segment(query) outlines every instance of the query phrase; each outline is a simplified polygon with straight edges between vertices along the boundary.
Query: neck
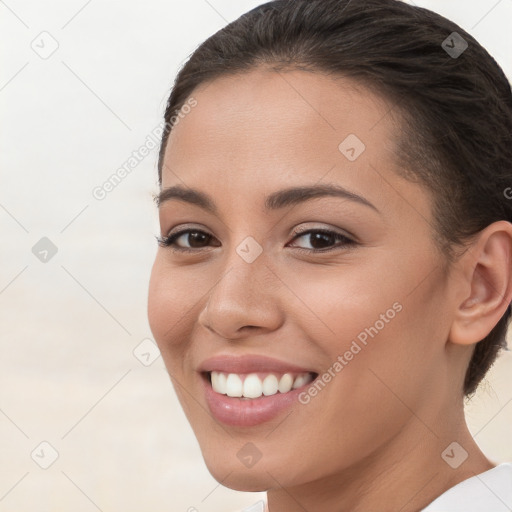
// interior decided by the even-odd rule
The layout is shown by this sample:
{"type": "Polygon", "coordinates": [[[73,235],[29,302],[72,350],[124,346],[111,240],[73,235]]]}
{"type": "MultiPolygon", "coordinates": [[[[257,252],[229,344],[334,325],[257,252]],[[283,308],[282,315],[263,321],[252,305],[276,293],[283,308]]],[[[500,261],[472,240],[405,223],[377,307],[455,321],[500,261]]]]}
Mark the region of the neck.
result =
{"type": "Polygon", "coordinates": [[[344,512],[361,512],[369,510],[411,512],[418,512],[451,487],[464,480],[495,467],[481,451],[473,439],[466,425],[462,403],[455,412],[430,415],[430,421],[424,421],[428,416],[412,415],[409,421],[397,435],[363,460],[332,475],[307,483],[287,488],[276,488],[268,491],[268,511],[273,512],[306,512],[317,510],[344,512]],[[445,451],[445,459],[456,465],[465,456],[458,446],[446,452],[446,448],[455,441],[469,454],[457,468],[452,468],[441,456],[445,451]]]}

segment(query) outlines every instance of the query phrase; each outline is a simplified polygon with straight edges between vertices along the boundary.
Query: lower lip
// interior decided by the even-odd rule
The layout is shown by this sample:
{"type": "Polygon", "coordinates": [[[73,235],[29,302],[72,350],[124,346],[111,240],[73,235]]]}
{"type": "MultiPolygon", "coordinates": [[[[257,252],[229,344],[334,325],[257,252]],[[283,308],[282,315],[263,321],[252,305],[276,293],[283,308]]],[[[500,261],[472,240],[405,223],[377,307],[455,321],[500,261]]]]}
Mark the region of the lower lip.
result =
{"type": "Polygon", "coordinates": [[[298,404],[298,396],[309,384],[286,393],[279,393],[269,396],[264,396],[253,399],[244,399],[236,397],[231,397],[215,392],[207,379],[202,378],[204,384],[206,400],[209,408],[212,414],[218,421],[227,425],[241,427],[248,427],[262,424],[275,418],[294,403],[298,404]]]}

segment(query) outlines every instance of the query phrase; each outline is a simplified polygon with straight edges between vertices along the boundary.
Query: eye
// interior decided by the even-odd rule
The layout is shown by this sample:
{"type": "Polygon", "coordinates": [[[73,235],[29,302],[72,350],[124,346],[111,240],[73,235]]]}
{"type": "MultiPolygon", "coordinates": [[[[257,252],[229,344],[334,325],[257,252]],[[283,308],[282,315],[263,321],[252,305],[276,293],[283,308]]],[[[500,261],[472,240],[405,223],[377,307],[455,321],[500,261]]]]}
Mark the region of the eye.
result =
{"type": "Polygon", "coordinates": [[[163,247],[170,247],[173,251],[191,252],[195,252],[200,248],[207,247],[209,242],[215,237],[201,230],[193,229],[183,229],[173,234],[162,237],[157,237],[158,244],[163,247]],[[178,244],[178,242],[181,238],[182,242],[189,243],[189,247],[183,247],[178,244]]]}
{"type": "MultiPolygon", "coordinates": [[[[328,252],[339,248],[353,246],[357,243],[345,235],[332,230],[322,229],[311,229],[294,233],[293,241],[302,238],[308,241],[312,248],[297,247],[298,251],[313,252],[328,252]]],[[[211,241],[216,239],[212,235],[204,231],[196,229],[184,229],[170,235],[162,237],[156,237],[160,246],[164,247],[168,247],[175,251],[192,253],[209,246],[211,241]],[[182,243],[189,244],[183,248],[182,243]]],[[[215,246],[219,246],[218,242],[215,246]]]]}
{"type": "Polygon", "coordinates": [[[310,229],[303,231],[293,233],[296,235],[293,240],[303,238],[309,242],[311,249],[302,247],[299,248],[300,251],[313,252],[327,252],[341,248],[356,245],[356,242],[345,235],[332,230],[322,229],[310,229]],[[337,244],[333,247],[330,247],[334,244],[337,244]]]}

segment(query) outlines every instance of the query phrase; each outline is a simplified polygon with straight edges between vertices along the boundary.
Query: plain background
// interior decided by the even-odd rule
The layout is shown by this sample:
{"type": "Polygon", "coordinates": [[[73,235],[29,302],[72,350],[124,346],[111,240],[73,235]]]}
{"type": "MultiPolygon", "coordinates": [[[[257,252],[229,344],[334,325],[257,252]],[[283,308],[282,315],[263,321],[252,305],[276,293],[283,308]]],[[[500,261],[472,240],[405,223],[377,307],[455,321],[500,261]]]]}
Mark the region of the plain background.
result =
{"type": "MultiPolygon", "coordinates": [[[[162,361],[153,347],[146,315],[147,285],[156,248],[157,216],[151,195],[157,191],[156,148],[102,201],[95,199],[91,191],[109,178],[145,140],[161,120],[169,89],[181,64],[202,40],[260,2],[226,0],[66,1],[7,0],[0,2],[0,98],[3,120],[0,135],[0,264],[0,511],[174,511],[228,512],[257,501],[262,495],[240,493],[221,487],[208,473],[191,430],[179,406],[162,361]],[[43,263],[31,250],[45,236],[58,251],[43,263]],[[52,45],[59,47],[49,56],[52,45]]],[[[512,354],[504,353],[467,411],[468,423],[482,449],[496,462],[512,461],[512,354]]],[[[475,35],[511,77],[512,0],[419,1],[415,3],[442,13],[475,35]]]]}

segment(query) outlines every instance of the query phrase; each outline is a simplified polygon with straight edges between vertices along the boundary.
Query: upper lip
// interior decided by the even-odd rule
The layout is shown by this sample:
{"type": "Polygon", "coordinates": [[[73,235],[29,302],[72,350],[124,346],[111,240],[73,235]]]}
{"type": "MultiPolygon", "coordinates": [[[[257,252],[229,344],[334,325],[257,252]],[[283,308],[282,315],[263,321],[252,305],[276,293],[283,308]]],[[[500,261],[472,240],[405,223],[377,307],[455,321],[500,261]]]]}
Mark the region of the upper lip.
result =
{"type": "Polygon", "coordinates": [[[198,372],[206,372],[217,371],[225,373],[242,373],[265,372],[288,373],[303,373],[312,372],[312,370],[281,360],[260,355],[250,355],[234,356],[226,354],[224,355],[218,355],[204,360],[198,367],[198,372]]]}

